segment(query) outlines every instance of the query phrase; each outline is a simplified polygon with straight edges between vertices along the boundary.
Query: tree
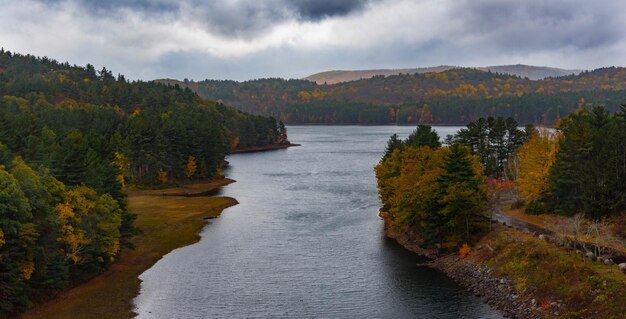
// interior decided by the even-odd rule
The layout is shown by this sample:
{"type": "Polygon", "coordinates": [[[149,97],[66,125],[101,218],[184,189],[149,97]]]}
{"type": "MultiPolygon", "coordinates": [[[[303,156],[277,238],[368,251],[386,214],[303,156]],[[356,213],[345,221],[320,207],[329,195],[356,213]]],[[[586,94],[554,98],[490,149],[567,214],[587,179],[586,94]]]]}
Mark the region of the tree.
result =
{"type": "Polygon", "coordinates": [[[441,146],[439,134],[430,126],[426,125],[418,125],[415,131],[410,134],[404,142],[404,147],[413,147],[428,146],[432,149],[438,148],[441,146]]]}
{"type": "Polygon", "coordinates": [[[444,247],[450,249],[459,245],[463,242],[470,242],[472,236],[484,230],[486,223],[484,216],[487,200],[479,166],[474,162],[468,148],[459,144],[455,144],[450,147],[442,165],[442,174],[436,179],[439,209],[435,212],[436,218],[430,219],[436,222],[432,226],[438,229],[444,247]]]}
{"type": "Polygon", "coordinates": [[[591,218],[597,219],[620,211],[626,208],[626,199],[623,194],[626,190],[626,133],[624,121],[621,115],[612,116],[602,107],[594,107],[591,111],[584,109],[561,120],[558,128],[563,136],[556,156],[556,160],[549,173],[550,195],[549,199],[557,213],[571,215],[582,213],[591,218]]]}
{"type": "Polygon", "coordinates": [[[403,144],[402,140],[398,138],[398,135],[394,133],[390,138],[385,149],[385,152],[383,157],[382,160],[386,159],[392,154],[394,150],[398,149],[398,150],[402,148],[403,144]]]}
{"type": "Polygon", "coordinates": [[[187,178],[191,179],[194,175],[197,169],[197,164],[194,156],[190,155],[189,155],[187,160],[186,169],[186,174],[187,178]]]}
{"type": "Polygon", "coordinates": [[[522,145],[517,153],[518,173],[518,177],[516,181],[518,190],[523,198],[529,200],[537,199],[545,196],[549,188],[548,177],[550,169],[555,161],[558,147],[558,142],[557,135],[546,129],[538,131],[534,134],[522,145]]]}

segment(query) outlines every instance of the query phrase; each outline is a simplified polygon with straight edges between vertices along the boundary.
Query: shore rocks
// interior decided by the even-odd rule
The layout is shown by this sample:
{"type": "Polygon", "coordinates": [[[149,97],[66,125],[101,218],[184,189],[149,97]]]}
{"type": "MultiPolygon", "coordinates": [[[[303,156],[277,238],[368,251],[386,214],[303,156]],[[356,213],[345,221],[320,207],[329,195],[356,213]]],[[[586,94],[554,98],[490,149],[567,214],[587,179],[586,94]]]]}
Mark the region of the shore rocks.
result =
{"type": "MultiPolygon", "coordinates": [[[[509,279],[497,277],[488,266],[473,262],[471,259],[459,259],[455,254],[441,257],[425,265],[442,271],[456,282],[494,308],[498,310],[506,317],[512,318],[529,319],[548,317],[542,310],[536,299],[532,298],[526,294],[518,292],[515,287],[509,279]]],[[[551,310],[558,311],[559,304],[555,304],[551,310]]]]}
{"type": "Polygon", "coordinates": [[[620,263],[618,266],[619,270],[626,274],[626,263],[620,263]]]}
{"type": "MultiPolygon", "coordinates": [[[[503,317],[525,319],[550,318],[559,317],[553,313],[560,313],[562,304],[558,303],[547,305],[535,298],[532,293],[525,290],[520,293],[509,279],[497,276],[490,268],[478,261],[474,261],[471,257],[462,259],[456,254],[452,254],[438,257],[435,251],[425,250],[415,244],[410,231],[386,227],[386,233],[388,237],[394,239],[408,250],[431,260],[417,265],[421,267],[430,267],[442,271],[457,283],[503,314],[503,317]]],[[[493,248],[486,246],[476,247],[476,254],[485,253],[493,253],[493,248]]]]}

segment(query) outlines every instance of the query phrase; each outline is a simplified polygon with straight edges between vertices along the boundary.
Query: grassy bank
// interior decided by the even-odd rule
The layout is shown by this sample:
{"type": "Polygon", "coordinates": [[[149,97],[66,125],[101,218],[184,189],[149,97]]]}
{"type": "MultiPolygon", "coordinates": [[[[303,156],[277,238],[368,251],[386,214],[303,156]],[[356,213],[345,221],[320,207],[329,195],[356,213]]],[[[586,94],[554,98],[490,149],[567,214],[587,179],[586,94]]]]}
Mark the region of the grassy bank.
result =
{"type": "Polygon", "coordinates": [[[197,242],[200,238],[198,234],[206,222],[205,218],[218,216],[224,209],[237,203],[233,198],[223,197],[193,196],[200,194],[207,194],[234,181],[227,179],[223,179],[176,188],[153,190],[136,190],[129,193],[129,209],[137,215],[136,225],[143,233],[132,240],[136,246],[134,250],[125,249],[114,264],[106,272],[87,282],[63,293],[52,301],[43,304],[23,315],[22,318],[130,318],[134,316],[132,301],[138,292],[140,284],[138,276],[155,263],[163,256],[174,249],[197,242]]]}
{"type": "Polygon", "coordinates": [[[511,278],[518,292],[532,297],[537,300],[538,305],[548,317],[573,318],[626,318],[626,277],[614,266],[609,266],[582,257],[573,251],[558,247],[532,236],[512,230],[504,230],[486,239],[485,244],[490,244],[494,249],[494,253],[485,259],[486,264],[493,268],[501,275],[511,278]],[[550,309],[560,305],[559,310],[550,309]]]}
{"type": "Polygon", "coordinates": [[[521,318],[616,318],[626,318],[626,277],[614,266],[610,266],[585,258],[573,251],[555,245],[523,232],[499,226],[474,246],[474,251],[467,257],[461,260],[457,254],[445,256],[434,261],[431,266],[443,271],[493,306],[510,315],[521,318]]]}

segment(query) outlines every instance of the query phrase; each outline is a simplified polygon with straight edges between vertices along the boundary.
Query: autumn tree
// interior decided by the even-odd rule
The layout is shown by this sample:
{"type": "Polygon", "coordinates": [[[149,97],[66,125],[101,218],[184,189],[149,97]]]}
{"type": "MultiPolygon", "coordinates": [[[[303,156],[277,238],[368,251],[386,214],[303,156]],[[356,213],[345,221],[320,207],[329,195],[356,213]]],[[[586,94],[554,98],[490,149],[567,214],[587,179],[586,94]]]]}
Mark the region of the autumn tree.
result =
{"type": "Polygon", "coordinates": [[[194,156],[193,155],[189,155],[187,160],[186,169],[186,174],[187,178],[191,179],[194,175],[196,172],[197,168],[197,164],[194,156]]]}
{"type": "Polygon", "coordinates": [[[546,195],[549,188],[548,178],[549,170],[555,161],[558,144],[557,134],[547,129],[540,129],[529,138],[520,148],[517,153],[518,177],[516,181],[518,190],[523,198],[529,200],[537,199],[546,195]]]}

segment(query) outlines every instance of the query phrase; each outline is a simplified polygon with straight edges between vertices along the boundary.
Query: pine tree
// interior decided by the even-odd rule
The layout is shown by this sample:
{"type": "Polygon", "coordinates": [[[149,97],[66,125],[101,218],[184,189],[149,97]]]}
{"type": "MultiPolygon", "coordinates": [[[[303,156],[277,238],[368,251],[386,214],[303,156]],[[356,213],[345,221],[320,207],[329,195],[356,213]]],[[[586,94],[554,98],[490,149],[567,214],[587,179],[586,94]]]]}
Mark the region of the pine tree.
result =
{"type": "Polygon", "coordinates": [[[398,138],[398,135],[394,133],[390,138],[385,149],[385,152],[382,161],[390,157],[394,150],[398,149],[402,149],[403,144],[402,140],[398,138]]]}
{"type": "Polygon", "coordinates": [[[414,147],[427,146],[433,149],[441,147],[440,138],[438,134],[431,126],[425,125],[418,125],[415,131],[410,134],[404,142],[404,147],[414,147]]]}
{"type": "Polygon", "coordinates": [[[462,243],[471,241],[472,236],[484,230],[486,223],[484,212],[486,208],[486,193],[480,177],[475,168],[469,149],[459,144],[450,146],[448,153],[442,165],[442,174],[436,179],[438,205],[437,220],[440,225],[433,225],[441,230],[439,231],[444,247],[450,249],[456,247],[462,243]]]}

